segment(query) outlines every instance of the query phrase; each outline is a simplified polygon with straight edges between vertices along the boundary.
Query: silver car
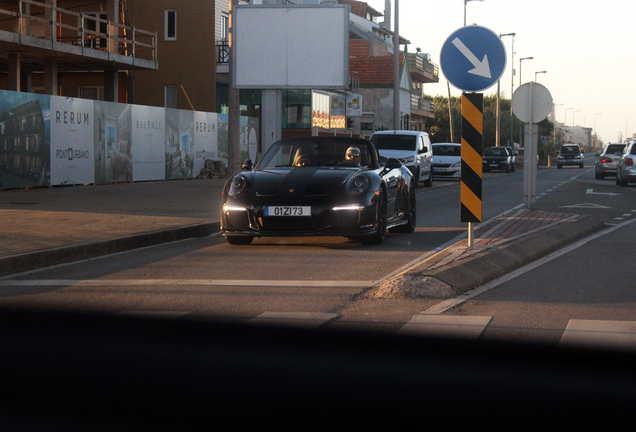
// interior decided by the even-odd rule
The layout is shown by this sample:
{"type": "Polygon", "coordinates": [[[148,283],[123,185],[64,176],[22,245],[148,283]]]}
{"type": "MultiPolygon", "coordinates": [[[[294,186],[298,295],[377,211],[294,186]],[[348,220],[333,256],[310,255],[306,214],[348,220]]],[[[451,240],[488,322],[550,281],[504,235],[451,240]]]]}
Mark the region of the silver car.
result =
{"type": "Polygon", "coordinates": [[[636,182],[636,168],[634,165],[634,159],[636,159],[636,141],[633,141],[626,145],[620,158],[617,163],[616,174],[616,184],[625,187],[631,182],[636,182]]]}
{"type": "Polygon", "coordinates": [[[604,148],[602,152],[596,154],[595,173],[595,177],[598,179],[604,179],[607,175],[616,176],[616,170],[617,162],[621,155],[626,145],[625,143],[608,143],[604,148]]]}

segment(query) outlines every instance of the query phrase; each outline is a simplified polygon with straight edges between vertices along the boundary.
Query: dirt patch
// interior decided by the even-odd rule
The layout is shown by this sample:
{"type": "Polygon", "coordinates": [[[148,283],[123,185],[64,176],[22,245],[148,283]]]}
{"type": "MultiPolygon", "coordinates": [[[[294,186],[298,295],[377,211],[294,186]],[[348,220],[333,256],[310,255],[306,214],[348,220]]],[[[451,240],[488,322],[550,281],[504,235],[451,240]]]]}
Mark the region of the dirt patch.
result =
{"type": "Polygon", "coordinates": [[[410,299],[433,298],[445,298],[454,297],[456,294],[450,285],[434,277],[423,275],[420,273],[412,273],[403,275],[385,282],[379,286],[367,292],[364,298],[405,298],[410,299]]]}

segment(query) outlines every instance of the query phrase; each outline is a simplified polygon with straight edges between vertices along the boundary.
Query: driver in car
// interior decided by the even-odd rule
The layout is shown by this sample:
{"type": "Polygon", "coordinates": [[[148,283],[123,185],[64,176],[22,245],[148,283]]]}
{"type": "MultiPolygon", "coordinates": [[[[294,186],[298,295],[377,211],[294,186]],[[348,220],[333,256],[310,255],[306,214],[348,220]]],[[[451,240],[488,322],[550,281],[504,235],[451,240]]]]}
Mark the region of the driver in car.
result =
{"type": "Polygon", "coordinates": [[[353,163],[354,164],[358,166],[360,166],[361,160],[361,154],[360,149],[354,146],[350,146],[347,150],[345,154],[345,162],[353,163]]]}

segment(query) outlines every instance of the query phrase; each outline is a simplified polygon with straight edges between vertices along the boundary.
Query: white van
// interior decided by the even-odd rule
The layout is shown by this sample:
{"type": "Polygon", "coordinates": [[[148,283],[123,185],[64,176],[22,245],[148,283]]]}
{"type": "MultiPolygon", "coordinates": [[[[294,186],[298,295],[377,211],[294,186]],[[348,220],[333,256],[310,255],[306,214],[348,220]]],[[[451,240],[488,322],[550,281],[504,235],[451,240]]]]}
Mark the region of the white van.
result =
{"type": "Polygon", "coordinates": [[[394,130],[376,131],[370,139],[378,150],[380,156],[388,158],[397,158],[412,172],[418,186],[420,181],[423,181],[426,188],[432,186],[433,177],[432,168],[432,162],[433,158],[431,142],[427,133],[420,131],[394,130]]]}

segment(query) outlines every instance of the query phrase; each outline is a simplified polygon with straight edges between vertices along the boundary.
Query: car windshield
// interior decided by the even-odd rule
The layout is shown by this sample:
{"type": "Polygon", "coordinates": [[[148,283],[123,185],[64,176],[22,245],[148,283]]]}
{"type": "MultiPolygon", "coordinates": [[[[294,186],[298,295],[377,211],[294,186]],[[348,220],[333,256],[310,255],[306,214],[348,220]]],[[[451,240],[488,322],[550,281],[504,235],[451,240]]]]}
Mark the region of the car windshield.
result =
{"type": "Polygon", "coordinates": [[[433,156],[450,156],[461,157],[461,146],[457,145],[432,145],[433,156]]]}
{"type": "Polygon", "coordinates": [[[363,140],[336,140],[320,138],[313,140],[286,140],[275,143],[266,153],[256,167],[262,169],[276,167],[324,167],[347,166],[362,166],[366,167],[373,166],[374,159],[371,154],[371,146],[363,140]]]}
{"type": "Polygon", "coordinates": [[[387,134],[377,134],[372,136],[371,140],[375,145],[378,150],[405,150],[412,151],[416,149],[416,135],[387,134]]]}
{"type": "Polygon", "coordinates": [[[485,156],[508,156],[506,149],[500,148],[486,148],[483,154],[485,156]]]}
{"type": "Polygon", "coordinates": [[[578,154],[580,153],[580,149],[576,146],[563,146],[560,151],[561,154],[578,154]]]}

